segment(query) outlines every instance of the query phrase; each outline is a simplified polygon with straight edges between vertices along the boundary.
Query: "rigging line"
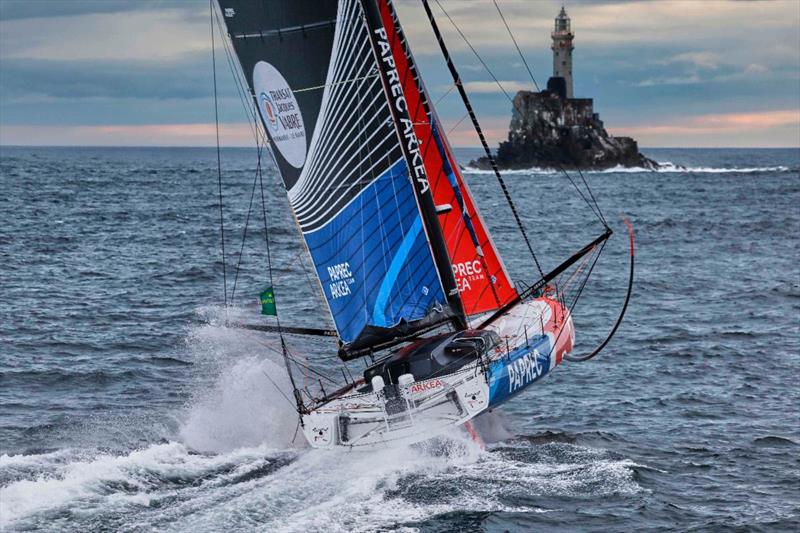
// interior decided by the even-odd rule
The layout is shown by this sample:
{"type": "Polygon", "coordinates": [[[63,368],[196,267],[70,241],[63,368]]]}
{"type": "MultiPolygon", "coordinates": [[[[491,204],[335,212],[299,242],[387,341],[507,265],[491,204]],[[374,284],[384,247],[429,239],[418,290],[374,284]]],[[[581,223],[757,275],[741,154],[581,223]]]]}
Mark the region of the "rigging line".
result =
{"type": "MultiPolygon", "coordinates": [[[[442,12],[451,23],[456,30],[473,53],[501,90],[509,100],[513,101],[509,94],[502,85],[477,51],[469,41],[459,27],[444,8],[441,4],[439,0],[434,0],[442,12]]],[[[424,4],[428,4],[426,0],[424,4]]],[[[432,15],[428,18],[432,19],[432,15]]]]}
{"type": "MultiPolygon", "coordinates": [[[[569,173],[563,172],[564,175],[572,185],[597,218],[607,227],[606,221],[596,207],[591,204],[582,191],[575,182],[572,177],[569,173]]],[[[585,179],[584,181],[585,185],[586,183],[585,179]]],[[[588,183],[587,186],[588,189],[588,183]]]]}
{"type": "Polygon", "coordinates": [[[293,93],[298,93],[316,90],[324,89],[328,87],[332,87],[349,83],[352,83],[378,77],[378,73],[373,73],[375,74],[370,74],[360,77],[350,79],[342,80],[337,81],[329,84],[325,84],[292,90],[293,93]]]}
{"type": "MultiPolygon", "coordinates": [[[[242,80],[243,74],[236,67],[236,63],[234,59],[233,53],[230,49],[231,44],[225,38],[223,42],[227,62],[236,86],[238,95],[244,111],[248,118],[248,124],[257,144],[258,142],[258,130],[256,110],[254,109],[252,96],[246,88],[246,80],[242,80]]],[[[219,17],[219,14],[215,12],[217,26],[221,35],[226,34],[223,25],[219,17]]]]}
{"type": "Polygon", "coordinates": [[[299,262],[304,274],[309,288],[313,294],[314,288],[314,283],[309,273],[308,268],[306,264],[305,254],[304,250],[300,250],[297,254],[295,254],[292,260],[292,264],[296,264],[299,262]]]}
{"type": "Polygon", "coordinates": [[[437,99],[434,103],[433,107],[436,107],[446,96],[450,94],[455,87],[455,84],[450,84],[450,85],[446,92],[439,97],[437,99]]]}
{"type": "Polygon", "coordinates": [[[244,226],[241,245],[239,255],[237,262],[233,286],[231,295],[230,304],[233,305],[235,298],[235,293],[243,257],[243,252],[247,236],[248,230],[258,178],[258,174],[261,166],[261,154],[262,146],[259,142],[257,153],[257,165],[252,186],[250,199],[248,209],[244,226]]]}
{"type": "Polygon", "coordinates": [[[594,265],[597,261],[602,251],[602,247],[599,247],[584,259],[587,259],[582,262],[565,283],[557,283],[558,293],[564,301],[564,305],[572,311],[575,307],[580,293],[588,281],[588,277],[584,277],[584,270],[587,276],[591,273],[592,268],[586,268],[588,264],[594,265]],[[566,306],[567,299],[571,301],[570,305],[566,306]],[[577,284],[574,283],[579,276],[577,284]]]}
{"type": "MultiPolygon", "coordinates": [[[[275,317],[279,335],[284,362],[290,382],[292,386],[298,414],[302,414],[306,410],[295,381],[291,367],[287,345],[281,327],[280,317],[277,312],[277,300],[275,303],[276,313],[275,317]]],[[[257,168],[258,181],[259,181],[264,225],[270,287],[274,287],[274,281],[271,255],[269,226],[266,211],[266,205],[263,182],[263,175],[260,164],[257,168]]]]}
{"type": "Polygon", "coordinates": [[[562,291],[565,292],[571,288],[572,284],[579,273],[583,271],[586,265],[593,255],[593,251],[592,254],[585,256],[578,265],[575,270],[568,278],[565,282],[558,284],[562,287],[562,291]]]}
{"type": "Polygon", "coordinates": [[[307,363],[302,362],[297,358],[291,355],[289,356],[290,360],[302,368],[315,375],[322,379],[324,379],[330,383],[336,385],[340,384],[339,383],[323,373],[317,370],[316,370],[307,363]]]}
{"type": "Polygon", "coordinates": [[[209,0],[212,55],[213,86],[214,94],[215,127],[216,135],[216,149],[218,178],[219,212],[223,274],[224,304],[227,312],[227,282],[224,225],[221,160],[219,129],[218,96],[216,68],[215,40],[214,21],[214,9],[213,0],[209,0]]]}
{"type": "Polygon", "coordinates": [[[275,388],[288,403],[296,410],[295,404],[283,391],[276,383],[267,373],[267,372],[262,369],[261,370],[265,376],[275,388]]]}
{"type": "Polygon", "coordinates": [[[459,121],[457,122],[448,130],[447,135],[450,135],[469,115],[469,113],[465,113],[459,121]]]}
{"type": "MultiPolygon", "coordinates": [[[[462,39],[469,48],[509,101],[517,112],[523,115],[522,111],[514,101],[490,68],[467,38],[453,19],[441,4],[439,0],[435,0],[440,9],[456,30],[462,39]]],[[[606,229],[608,226],[604,218],[597,213],[590,202],[581,194],[584,200],[606,229]]],[[[565,176],[569,177],[569,175],[564,167],[556,161],[556,166],[565,176]]],[[[426,11],[428,11],[429,17],[433,26],[435,26],[431,11],[426,7],[426,11]]],[[[492,155],[487,154],[487,159],[495,166],[492,155]]],[[[443,41],[440,40],[440,46],[444,49],[443,41]]],[[[427,6],[427,0],[423,0],[423,5],[427,6]]]]}
{"type": "Polygon", "coordinates": [[[591,275],[594,268],[608,241],[604,241],[600,246],[595,257],[594,258],[580,285],[569,309],[571,314],[573,310],[577,304],[580,297],[591,275]]]}
{"type": "MultiPolygon", "coordinates": [[[[530,68],[506,19],[497,1],[498,0],[492,0],[500,17],[503,22],[514,45],[537,91],[541,93],[541,91],[530,68]]],[[[578,172],[593,202],[597,212],[596,213],[605,226],[607,224],[606,220],[603,215],[598,203],[581,170],[577,169],[578,172]]]]}
{"type": "Polygon", "coordinates": [[[564,357],[569,361],[574,362],[583,362],[591,359],[603,350],[612,339],[622,322],[629,304],[633,288],[635,258],[634,239],[633,229],[627,218],[623,218],[623,221],[627,227],[630,244],[630,260],[628,285],[624,302],[616,321],[606,337],[596,348],[586,355],[580,356],[575,356],[569,355],[564,357]]]}
{"type": "Polygon", "coordinates": [[[579,169],[577,169],[578,173],[582,180],[589,194],[590,195],[599,215],[604,224],[607,225],[607,222],[594,195],[591,188],[589,186],[587,181],[584,176],[583,172],[579,169]]]}
{"type": "MultiPolygon", "coordinates": [[[[465,90],[459,74],[450,56],[427,0],[423,0],[424,7],[454,82],[459,92],[486,154],[492,166],[496,177],[514,217],[519,230],[525,242],[529,252],[541,276],[544,277],[544,272],[537,258],[507,187],[492,154],[465,90]]],[[[436,2],[448,18],[452,21],[447,13],[442,7],[438,0],[436,2]]],[[[474,52],[481,62],[483,61],[473,48],[474,52]]],[[[467,44],[472,48],[466,38],[461,34],[467,44]]],[[[496,80],[501,89],[505,93],[501,84],[496,80]]],[[[460,29],[452,22],[460,34],[460,29]]]]}
{"type": "Polygon", "coordinates": [[[511,30],[509,25],[506,20],[496,0],[492,0],[500,17],[504,24],[525,67],[528,72],[533,83],[537,91],[540,92],[541,91],[527,62],[511,30]]]}
{"type": "MultiPolygon", "coordinates": [[[[313,373],[319,377],[325,379],[336,386],[338,383],[323,373],[316,370],[308,364],[291,354],[287,347],[287,355],[290,360],[299,366],[313,373]]],[[[280,353],[275,347],[261,340],[255,335],[247,331],[242,331],[248,336],[252,338],[257,343],[276,353],[280,353]]]]}

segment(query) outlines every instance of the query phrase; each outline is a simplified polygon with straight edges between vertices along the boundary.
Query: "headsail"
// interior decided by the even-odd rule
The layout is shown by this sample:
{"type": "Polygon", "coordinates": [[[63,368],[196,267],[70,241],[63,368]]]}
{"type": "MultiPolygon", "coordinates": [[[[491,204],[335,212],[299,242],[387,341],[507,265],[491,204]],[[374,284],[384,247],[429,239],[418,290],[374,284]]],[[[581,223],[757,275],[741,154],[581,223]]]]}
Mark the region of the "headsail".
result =
{"type": "Polygon", "coordinates": [[[417,135],[423,147],[425,165],[437,205],[450,205],[450,212],[440,215],[439,220],[445,238],[453,270],[466,314],[474,314],[494,310],[514,299],[517,295],[500,257],[478,212],[474,201],[456,163],[444,131],[426,92],[401,26],[390,0],[378,0],[383,23],[386,28],[397,68],[417,135]]]}
{"type": "Polygon", "coordinates": [[[358,0],[287,0],[279,2],[252,2],[245,0],[218,0],[230,37],[270,138],[296,220],[312,258],[326,300],[341,340],[349,351],[371,346],[457,316],[458,295],[446,288],[456,283],[441,272],[442,264],[435,262],[429,239],[433,238],[422,214],[404,152],[368,36],[364,13],[358,0]]]}

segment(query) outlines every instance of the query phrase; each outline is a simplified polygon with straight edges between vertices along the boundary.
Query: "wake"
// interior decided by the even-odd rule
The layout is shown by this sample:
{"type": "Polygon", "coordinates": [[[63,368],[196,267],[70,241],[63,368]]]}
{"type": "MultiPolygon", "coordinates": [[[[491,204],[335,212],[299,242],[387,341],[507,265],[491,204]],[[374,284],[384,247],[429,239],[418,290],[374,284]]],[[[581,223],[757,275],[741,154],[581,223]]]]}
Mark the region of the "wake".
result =
{"type": "Polygon", "coordinates": [[[282,366],[264,354],[263,344],[237,330],[210,324],[191,330],[187,342],[199,373],[195,394],[181,414],[179,429],[159,441],[119,454],[99,450],[65,449],[45,454],[0,456],[0,528],[84,530],[168,529],[173,530],[260,529],[274,531],[360,531],[411,526],[449,513],[500,512],[540,513],[554,511],[534,503],[507,503],[522,486],[526,494],[635,494],[641,490],[635,480],[635,464],[600,451],[566,443],[547,443],[540,447],[511,439],[500,417],[492,416],[476,423],[490,441],[503,441],[485,451],[460,431],[441,437],[433,444],[364,452],[312,450],[296,431],[296,413],[281,394],[291,389],[282,366]]]}

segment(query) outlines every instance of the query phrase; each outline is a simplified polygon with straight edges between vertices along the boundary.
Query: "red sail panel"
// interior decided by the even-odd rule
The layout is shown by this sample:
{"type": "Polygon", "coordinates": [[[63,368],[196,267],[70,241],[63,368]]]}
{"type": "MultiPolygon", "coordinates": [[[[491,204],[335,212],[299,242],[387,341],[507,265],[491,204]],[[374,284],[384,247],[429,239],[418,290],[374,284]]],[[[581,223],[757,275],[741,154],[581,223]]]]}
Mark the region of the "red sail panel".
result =
{"type": "Polygon", "coordinates": [[[388,0],[379,0],[381,14],[403,90],[414,131],[422,147],[422,159],[437,206],[449,205],[452,209],[439,217],[456,280],[465,311],[469,315],[495,310],[513,299],[517,294],[499,255],[479,214],[474,201],[462,177],[447,141],[425,92],[424,86],[419,76],[393,8],[388,0]]]}

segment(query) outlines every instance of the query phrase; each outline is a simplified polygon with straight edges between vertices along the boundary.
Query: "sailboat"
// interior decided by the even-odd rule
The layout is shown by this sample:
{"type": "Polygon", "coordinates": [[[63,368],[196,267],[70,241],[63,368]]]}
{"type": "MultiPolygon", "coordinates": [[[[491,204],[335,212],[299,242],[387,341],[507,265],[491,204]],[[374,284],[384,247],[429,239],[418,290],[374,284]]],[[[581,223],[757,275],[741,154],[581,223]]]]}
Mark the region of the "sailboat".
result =
{"type": "MultiPolygon", "coordinates": [[[[584,360],[595,356],[573,356],[575,336],[572,314],[559,279],[570,271],[570,281],[588,270],[613,231],[605,224],[601,234],[549,272],[542,272],[501,174],[495,173],[539,272],[533,284],[513,283],[463,176],[422,79],[391,0],[219,0],[211,19],[224,27],[245,95],[266,137],[286,190],[291,210],[335,330],[293,327],[279,324],[250,327],[280,333],[301,430],[312,447],[363,449],[424,441],[456,427],[470,428],[471,421],[530,387],[567,359],[584,360]],[[365,358],[368,367],[333,391],[310,391],[297,385],[282,336],[288,334],[330,335],[338,339],[338,350],[329,357],[345,362],[365,358]]],[[[491,154],[428,3],[422,2],[454,80],[490,159],[491,154]]],[[[265,303],[275,308],[272,288],[265,303]]],[[[622,320],[623,310],[609,337],[622,320]]]]}

